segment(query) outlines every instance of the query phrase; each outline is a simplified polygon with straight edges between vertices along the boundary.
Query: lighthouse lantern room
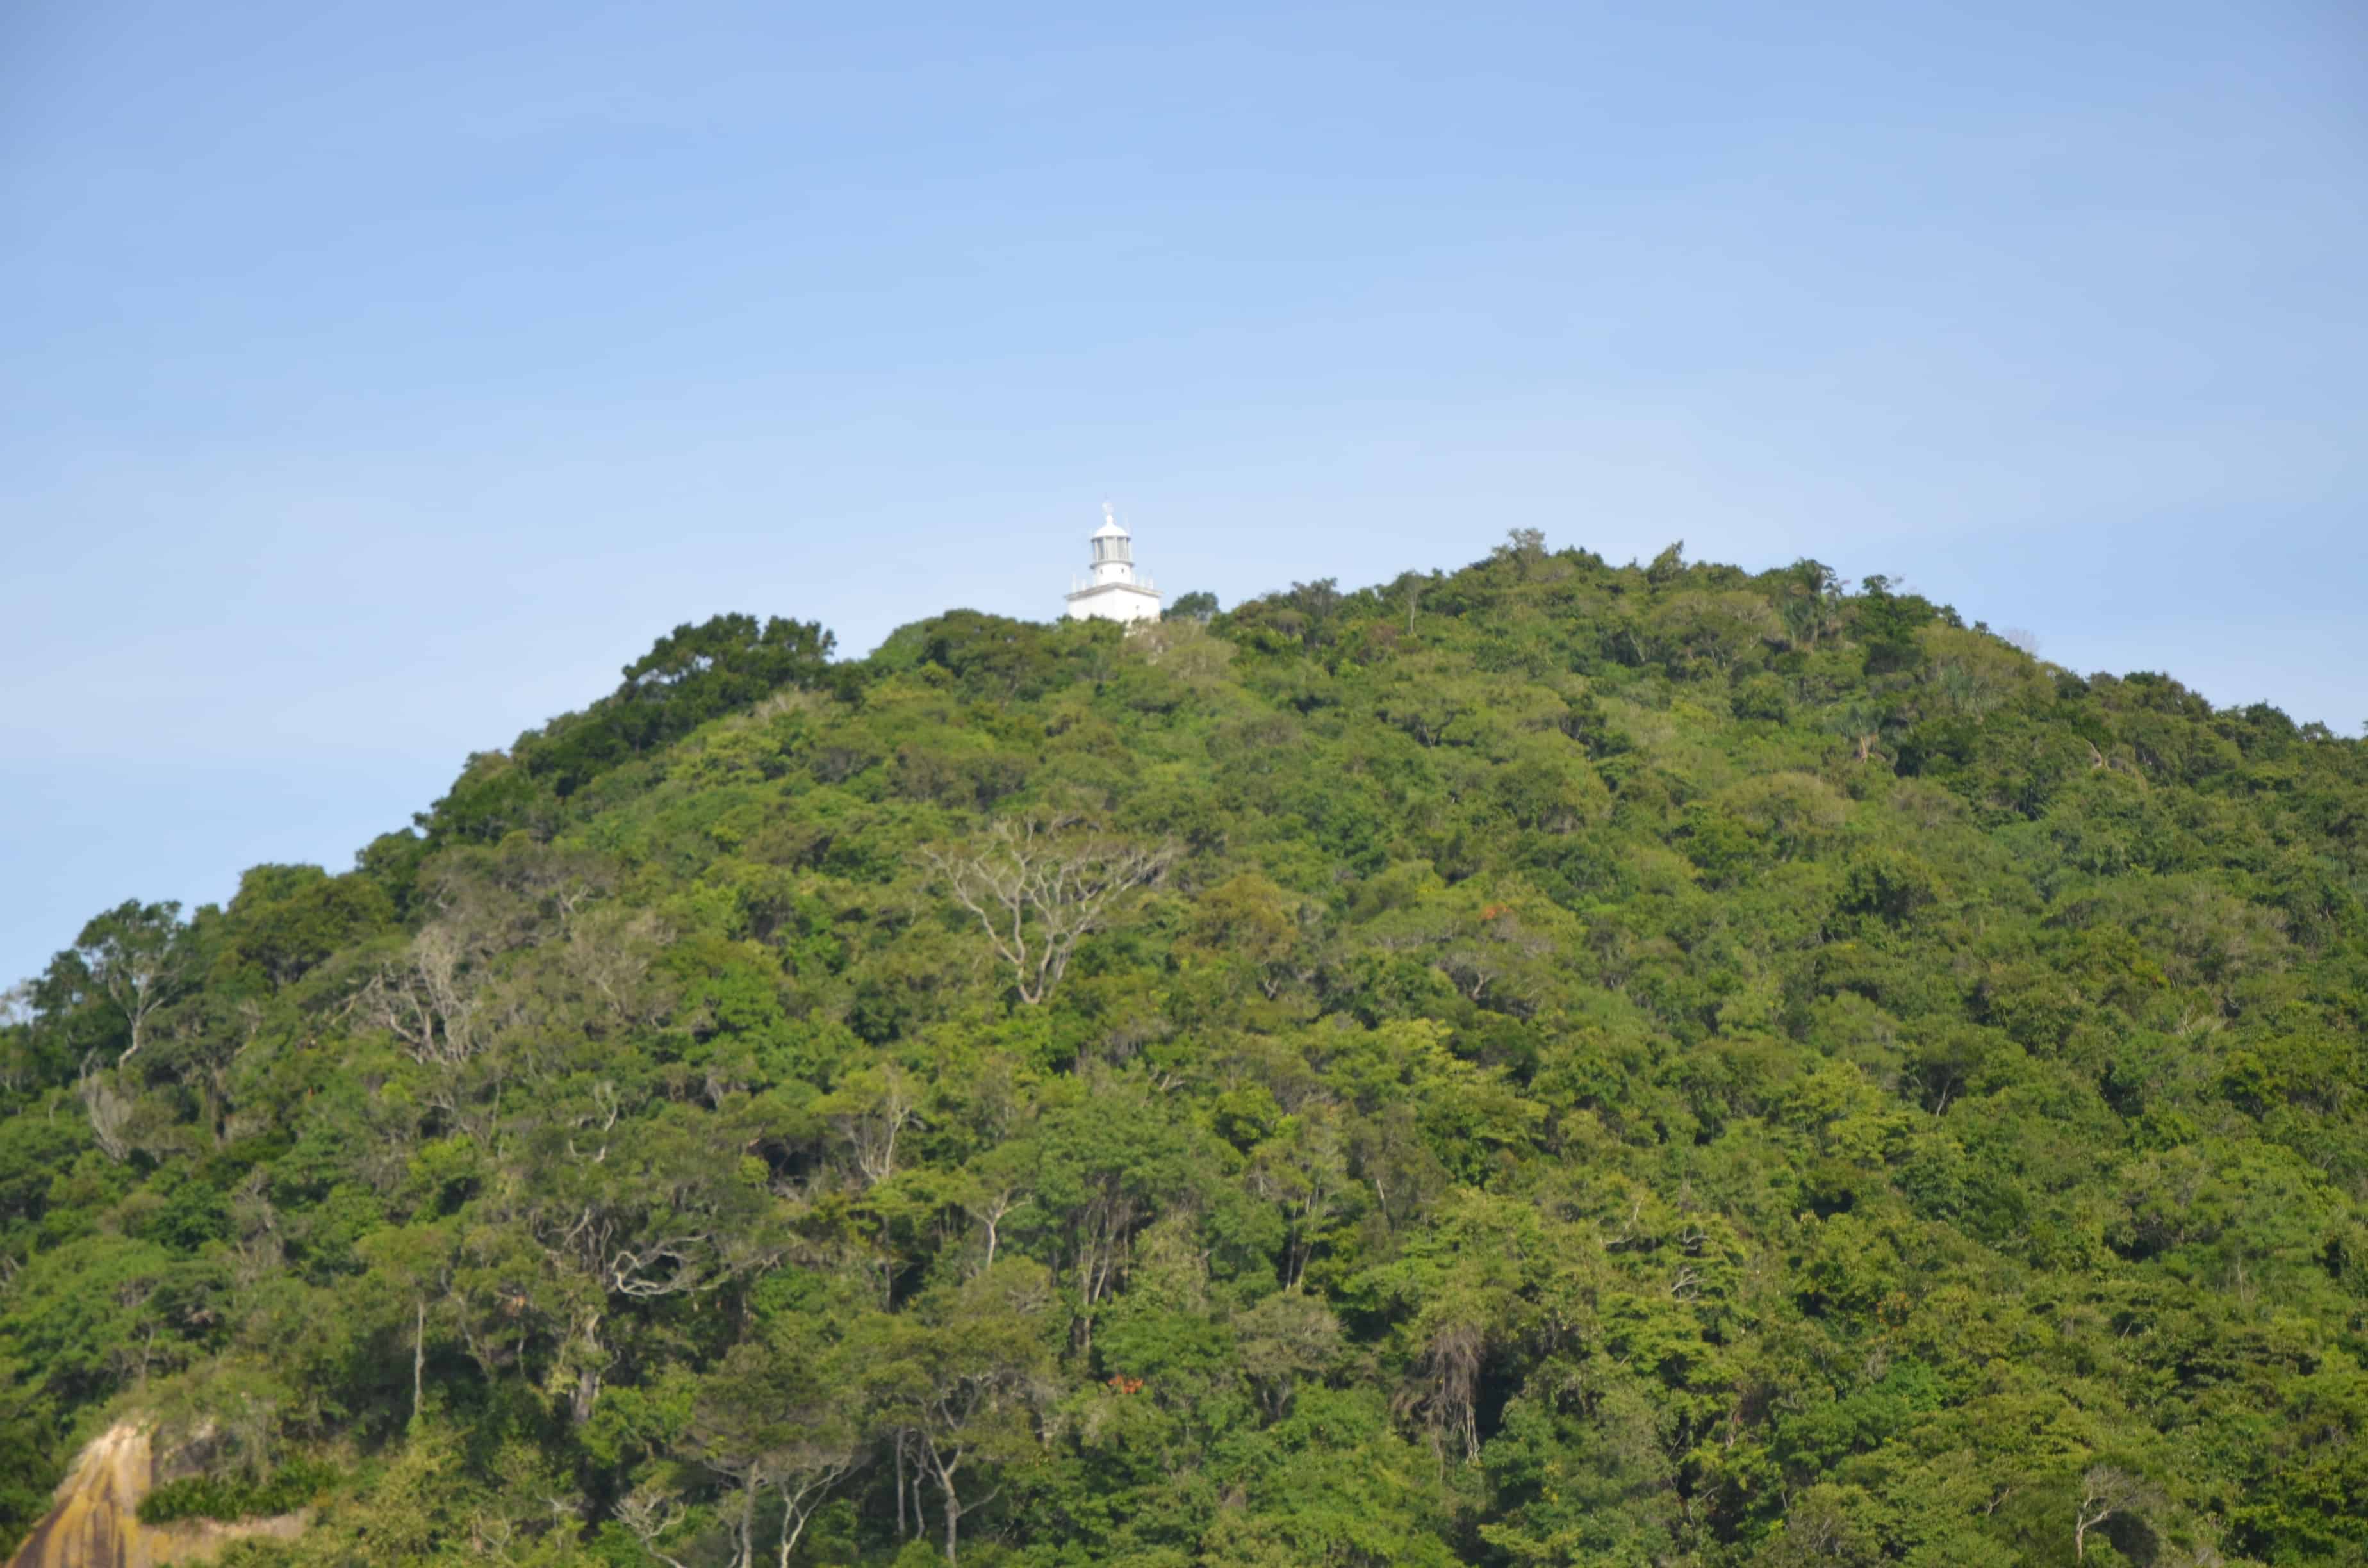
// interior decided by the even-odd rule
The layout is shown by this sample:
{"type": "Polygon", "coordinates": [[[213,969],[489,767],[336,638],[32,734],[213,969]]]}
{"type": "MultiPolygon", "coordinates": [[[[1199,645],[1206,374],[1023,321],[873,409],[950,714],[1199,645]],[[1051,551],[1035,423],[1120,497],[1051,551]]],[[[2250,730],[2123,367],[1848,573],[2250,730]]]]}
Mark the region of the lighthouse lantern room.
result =
{"type": "Polygon", "coordinates": [[[1130,534],[1117,523],[1111,506],[1105,503],[1105,523],[1091,535],[1090,577],[1083,582],[1073,581],[1073,589],[1066,597],[1066,616],[1071,619],[1099,619],[1128,622],[1158,619],[1162,598],[1149,579],[1136,574],[1130,534]]]}

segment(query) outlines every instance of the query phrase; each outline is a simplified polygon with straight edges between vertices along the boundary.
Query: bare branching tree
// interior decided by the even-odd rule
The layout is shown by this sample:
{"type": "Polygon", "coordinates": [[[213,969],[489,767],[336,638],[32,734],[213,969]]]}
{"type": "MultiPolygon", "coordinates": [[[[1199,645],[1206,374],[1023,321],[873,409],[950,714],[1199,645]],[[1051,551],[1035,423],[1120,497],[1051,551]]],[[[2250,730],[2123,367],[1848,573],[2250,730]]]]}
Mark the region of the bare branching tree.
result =
{"type": "Polygon", "coordinates": [[[641,1545],[645,1552],[669,1568],[686,1568],[679,1559],[660,1548],[659,1540],[685,1517],[674,1494],[651,1482],[644,1482],[616,1504],[615,1518],[641,1545]]]}
{"type": "Polygon", "coordinates": [[[892,1064],[876,1071],[852,1074],[839,1091],[825,1097],[817,1107],[847,1144],[864,1188],[868,1188],[895,1175],[898,1140],[919,1122],[920,1100],[907,1075],[892,1064]]]}
{"type": "Polygon", "coordinates": [[[2139,1512],[2156,1501],[2153,1490],[2140,1478],[2111,1466],[2092,1465],[2083,1475],[2080,1497],[2077,1506],[2075,1529],[2076,1560],[2085,1561],[2085,1537],[2116,1516],[2139,1512]]]}
{"type": "Polygon", "coordinates": [[[595,910],[566,918],[563,956],[568,971],[616,1025],[648,1026],[662,1018],[673,1001],[664,985],[653,983],[652,966],[669,938],[666,926],[652,911],[595,910]]]}
{"type": "Polygon", "coordinates": [[[358,1016],[393,1036],[416,1062],[454,1065],[468,1059],[477,1049],[473,1028],[480,981],[466,945],[450,924],[439,922],[425,927],[399,958],[384,962],[359,998],[358,1016]]]}
{"type": "Polygon", "coordinates": [[[923,855],[940,885],[978,920],[997,957],[1009,968],[1022,1002],[1041,1004],[1059,983],[1080,940],[1108,926],[1128,893],[1159,880],[1176,857],[1172,845],[1149,846],[1093,833],[1073,820],[996,822],[980,846],[960,849],[926,849],[923,855]]]}

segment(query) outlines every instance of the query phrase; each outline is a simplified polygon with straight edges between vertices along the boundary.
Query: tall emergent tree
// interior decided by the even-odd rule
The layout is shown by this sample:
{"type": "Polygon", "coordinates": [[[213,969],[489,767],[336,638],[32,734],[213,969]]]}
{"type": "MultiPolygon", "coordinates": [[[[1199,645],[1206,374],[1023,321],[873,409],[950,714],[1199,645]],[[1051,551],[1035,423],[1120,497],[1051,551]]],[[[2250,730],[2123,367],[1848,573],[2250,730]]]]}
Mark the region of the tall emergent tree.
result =
{"type": "Polygon", "coordinates": [[[128,1030],[128,1042],[118,1062],[127,1062],[141,1051],[148,1020],[187,988],[191,965],[178,902],[143,903],[132,899],[90,920],[78,934],[73,954],[87,975],[91,987],[120,1014],[128,1030]]]}

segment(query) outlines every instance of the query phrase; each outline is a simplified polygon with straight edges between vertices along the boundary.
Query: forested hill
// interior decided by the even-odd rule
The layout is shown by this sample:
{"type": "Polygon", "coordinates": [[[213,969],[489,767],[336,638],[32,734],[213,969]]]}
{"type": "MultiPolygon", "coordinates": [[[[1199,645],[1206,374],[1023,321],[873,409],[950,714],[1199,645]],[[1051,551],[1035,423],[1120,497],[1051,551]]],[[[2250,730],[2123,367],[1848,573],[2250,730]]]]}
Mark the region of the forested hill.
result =
{"type": "Polygon", "coordinates": [[[609,697],[471,762],[442,801],[345,871],[260,866],[225,909],[128,904],[93,920],[0,1035],[0,1523],[24,1530],[80,1441],[128,1417],[187,1473],[147,1501],[154,1519],[314,1512],[300,1540],[239,1542],[234,1568],[450,1562],[666,1568],[839,1564],[1184,1565],[2332,1564],[2368,1562],[2368,748],[2264,707],[2218,711],[2166,676],[2077,676],[1875,577],[1848,593],[1824,567],[1621,566],[1520,535],[1483,563],[1349,594],[1326,582],[1136,632],[949,613],[845,662],[818,626],[728,617],[664,639],[609,697]]]}

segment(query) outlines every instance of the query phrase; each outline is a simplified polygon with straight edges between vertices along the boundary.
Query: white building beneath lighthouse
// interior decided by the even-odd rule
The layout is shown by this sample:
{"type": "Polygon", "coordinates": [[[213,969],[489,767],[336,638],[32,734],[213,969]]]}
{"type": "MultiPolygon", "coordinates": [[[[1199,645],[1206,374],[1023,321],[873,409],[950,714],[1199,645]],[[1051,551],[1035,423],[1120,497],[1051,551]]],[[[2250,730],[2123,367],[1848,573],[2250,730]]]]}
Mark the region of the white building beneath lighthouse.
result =
{"type": "Polygon", "coordinates": [[[1158,619],[1161,612],[1161,597],[1148,578],[1136,575],[1130,534],[1116,522],[1110,505],[1105,504],[1105,523],[1091,535],[1091,576],[1082,583],[1073,579],[1073,590],[1066,595],[1066,616],[1070,619],[1099,619],[1127,622],[1158,619]]]}

